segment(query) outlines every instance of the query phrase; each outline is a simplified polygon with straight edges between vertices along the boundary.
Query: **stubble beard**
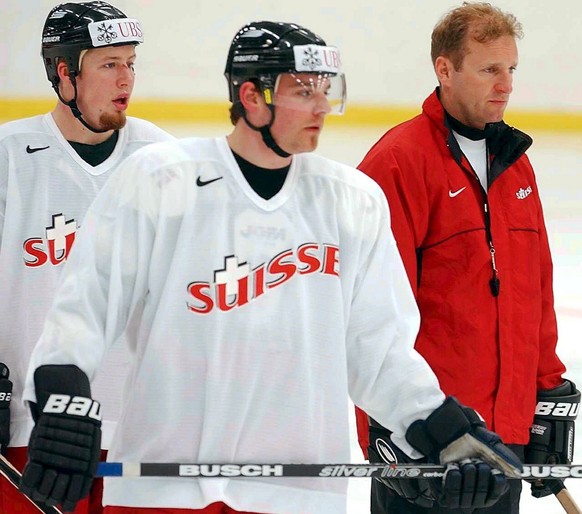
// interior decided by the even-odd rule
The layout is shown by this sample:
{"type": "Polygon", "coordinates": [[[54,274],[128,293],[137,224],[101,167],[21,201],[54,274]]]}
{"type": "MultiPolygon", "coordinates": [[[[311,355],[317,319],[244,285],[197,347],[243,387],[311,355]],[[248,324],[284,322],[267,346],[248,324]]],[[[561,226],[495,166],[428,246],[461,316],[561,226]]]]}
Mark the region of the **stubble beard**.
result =
{"type": "Polygon", "coordinates": [[[307,140],[305,146],[308,147],[302,151],[304,152],[312,152],[316,150],[318,146],[320,133],[316,134],[312,134],[307,140]]]}
{"type": "Polygon", "coordinates": [[[106,131],[113,130],[119,130],[125,126],[127,120],[125,112],[117,112],[112,114],[108,113],[102,113],[99,119],[99,128],[106,131]]]}

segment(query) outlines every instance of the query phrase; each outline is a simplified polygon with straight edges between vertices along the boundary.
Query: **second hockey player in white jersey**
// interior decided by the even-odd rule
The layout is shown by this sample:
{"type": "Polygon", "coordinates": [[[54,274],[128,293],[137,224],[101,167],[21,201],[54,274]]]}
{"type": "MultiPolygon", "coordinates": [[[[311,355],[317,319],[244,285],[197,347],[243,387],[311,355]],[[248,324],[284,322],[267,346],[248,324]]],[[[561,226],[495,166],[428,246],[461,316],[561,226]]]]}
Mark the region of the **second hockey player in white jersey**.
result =
{"type": "MultiPolygon", "coordinates": [[[[133,90],[136,47],[142,40],[140,24],[105,2],[89,2],[82,4],[62,4],[49,12],[43,31],[43,58],[48,77],[60,99],[52,113],[6,123],[0,127],[0,273],[2,287],[0,293],[0,359],[11,371],[10,377],[0,380],[2,388],[10,387],[9,381],[13,382],[13,401],[0,410],[0,443],[7,448],[7,458],[21,470],[26,462],[26,449],[34,423],[29,411],[22,403],[24,380],[31,352],[42,330],[44,319],[60,280],[61,270],[68,257],[88,207],[111,174],[128,155],[149,143],[172,139],[168,134],[147,121],[126,117],[125,113],[133,90]],[[99,40],[93,33],[104,23],[111,27],[111,41],[99,40]]],[[[103,448],[107,448],[118,416],[122,382],[128,367],[128,357],[123,345],[116,345],[95,381],[94,392],[105,404],[103,448]]],[[[21,494],[0,478],[0,503],[10,512],[37,512],[21,494]]]]}
{"type": "MultiPolygon", "coordinates": [[[[337,49],[303,27],[288,23],[258,22],[243,27],[232,42],[226,72],[231,94],[234,131],[227,137],[185,140],[152,145],[130,156],[106,185],[88,213],[29,369],[25,396],[39,417],[30,442],[29,462],[23,476],[23,490],[46,501],[74,504],[87,488],[96,467],[99,414],[89,386],[110,346],[123,335],[133,356],[123,410],[108,460],[129,462],[278,463],[343,462],[349,460],[348,391],[353,401],[394,431],[396,443],[414,458],[424,454],[443,463],[451,442],[467,441],[465,457],[477,456],[474,445],[511,475],[520,468],[519,460],[470,411],[442,394],[432,371],[412,348],[419,325],[419,315],[390,229],[387,202],[379,186],[357,170],[313,154],[327,113],[344,109],[345,85],[337,49]],[[53,429],[74,427],[86,437],[63,450],[53,429]]],[[[106,478],[104,497],[105,514],[204,513],[339,514],[346,510],[346,479],[242,478],[106,478]]],[[[470,497],[476,506],[494,502],[506,486],[505,474],[477,458],[451,468],[439,490],[451,502],[470,497]]]]}

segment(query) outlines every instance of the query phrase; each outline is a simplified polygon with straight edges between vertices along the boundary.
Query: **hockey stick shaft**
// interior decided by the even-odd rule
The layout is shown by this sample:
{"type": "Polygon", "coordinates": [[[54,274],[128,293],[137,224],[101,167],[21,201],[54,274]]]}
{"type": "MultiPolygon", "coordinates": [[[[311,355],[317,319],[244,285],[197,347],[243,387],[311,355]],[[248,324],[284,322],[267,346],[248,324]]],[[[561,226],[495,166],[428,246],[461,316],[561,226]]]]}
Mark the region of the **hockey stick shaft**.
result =
{"type": "Polygon", "coordinates": [[[582,514],[582,510],[578,506],[568,489],[564,488],[555,494],[556,497],[562,506],[564,510],[567,514],[582,514]]]}
{"type": "MultiPolygon", "coordinates": [[[[284,477],[361,478],[376,476],[388,478],[409,478],[414,479],[443,477],[446,467],[438,465],[380,464],[253,464],[183,463],[111,463],[101,462],[98,467],[97,476],[110,477],[191,477],[195,478],[216,477],[284,477]]],[[[538,478],[582,478],[582,465],[570,464],[572,465],[524,465],[521,477],[525,479],[538,478]]]]}
{"type": "MultiPolygon", "coordinates": [[[[6,478],[15,488],[19,489],[19,485],[21,477],[20,473],[4,456],[0,454],[0,474],[6,478]]],[[[20,491],[23,496],[30,502],[41,512],[45,514],[63,514],[57,507],[45,505],[45,504],[35,501],[20,491]]]]}

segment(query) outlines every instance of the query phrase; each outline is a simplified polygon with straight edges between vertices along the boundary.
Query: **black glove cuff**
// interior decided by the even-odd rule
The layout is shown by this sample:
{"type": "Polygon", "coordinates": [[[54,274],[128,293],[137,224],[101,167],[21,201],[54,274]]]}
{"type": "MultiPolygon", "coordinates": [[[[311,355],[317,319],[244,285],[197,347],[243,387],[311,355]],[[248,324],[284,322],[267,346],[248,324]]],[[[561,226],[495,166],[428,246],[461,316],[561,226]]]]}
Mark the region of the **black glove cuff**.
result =
{"type": "Polygon", "coordinates": [[[12,395],[13,385],[12,381],[9,378],[10,373],[8,368],[5,364],[0,362],[0,410],[9,409],[12,395]]]}
{"type": "Polygon", "coordinates": [[[535,412],[535,416],[546,420],[569,421],[574,421],[578,415],[581,398],[581,393],[577,389],[574,383],[566,379],[563,384],[554,388],[547,390],[540,390],[537,394],[537,403],[535,412]]]}
{"type": "Polygon", "coordinates": [[[86,417],[88,421],[96,422],[100,425],[101,414],[99,403],[91,399],[91,393],[89,380],[87,376],[81,369],[74,365],[44,365],[36,369],[34,375],[35,388],[37,403],[30,402],[30,406],[33,417],[36,423],[42,413],[65,417],[71,415],[77,417],[86,417]]]}
{"type": "Polygon", "coordinates": [[[447,397],[441,406],[436,409],[424,420],[418,420],[412,423],[405,434],[406,439],[410,445],[425,455],[430,456],[436,456],[444,448],[464,434],[470,432],[472,426],[477,423],[481,424],[479,417],[473,410],[466,407],[462,407],[454,397],[447,397]]]}
{"type": "Polygon", "coordinates": [[[43,365],[36,369],[34,373],[34,380],[38,407],[42,410],[48,398],[51,394],[67,394],[73,396],[91,397],[91,392],[89,380],[86,374],[79,368],[75,365],[43,365]]]}

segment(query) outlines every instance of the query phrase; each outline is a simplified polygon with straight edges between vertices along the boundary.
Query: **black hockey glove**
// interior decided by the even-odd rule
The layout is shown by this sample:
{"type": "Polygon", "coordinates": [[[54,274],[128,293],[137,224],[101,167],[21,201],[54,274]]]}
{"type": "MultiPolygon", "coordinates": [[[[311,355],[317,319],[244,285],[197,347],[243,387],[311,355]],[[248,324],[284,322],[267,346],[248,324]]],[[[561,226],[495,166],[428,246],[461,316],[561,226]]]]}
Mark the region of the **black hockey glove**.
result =
{"type": "MultiPolygon", "coordinates": [[[[573,457],[574,439],[575,429],[574,425],[579,409],[581,394],[576,388],[575,384],[567,380],[562,384],[550,390],[538,391],[536,409],[533,423],[530,429],[530,440],[525,449],[525,459],[528,464],[571,464],[573,457]]],[[[565,487],[562,479],[542,480],[531,481],[531,488],[532,496],[539,498],[557,493],[565,487]]]]}
{"type": "Polygon", "coordinates": [[[10,439],[10,405],[13,385],[9,378],[9,369],[4,363],[0,363],[0,453],[5,456],[10,439]]]}
{"type": "Polygon", "coordinates": [[[89,380],[83,371],[73,365],[47,365],[37,368],[34,375],[37,404],[31,404],[32,413],[36,423],[31,435],[28,451],[28,461],[23,472],[20,488],[23,492],[34,500],[43,502],[52,506],[60,504],[65,512],[73,511],[78,501],[88,495],[97,466],[100,454],[101,426],[101,416],[99,403],[91,399],[89,380]]]}
{"type": "Polygon", "coordinates": [[[412,422],[406,433],[406,438],[410,445],[425,455],[430,462],[447,465],[443,480],[432,482],[437,486],[436,493],[439,505],[449,508],[483,508],[494,504],[507,490],[507,477],[520,478],[522,469],[522,465],[519,459],[510,449],[505,446],[497,434],[486,429],[485,424],[474,410],[459,404],[455,398],[449,396],[442,405],[430,414],[428,418],[412,422]]]}
{"type": "MultiPolygon", "coordinates": [[[[368,458],[371,463],[385,463],[390,464],[394,463],[409,464],[425,464],[427,459],[414,460],[400,450],[400,448],[393,443],[391,439],[392,432],[383,427],[370,417],[370,425],[369,430],[370,444],[368,448],[368,458]]],[[[399,496],[418,506],[425,508],[431,508],[437,500],[437,486],[426,479],[416,479],[392,477],[386,478],[377,476],[373,477],[390,489],[399,496]]]]}

